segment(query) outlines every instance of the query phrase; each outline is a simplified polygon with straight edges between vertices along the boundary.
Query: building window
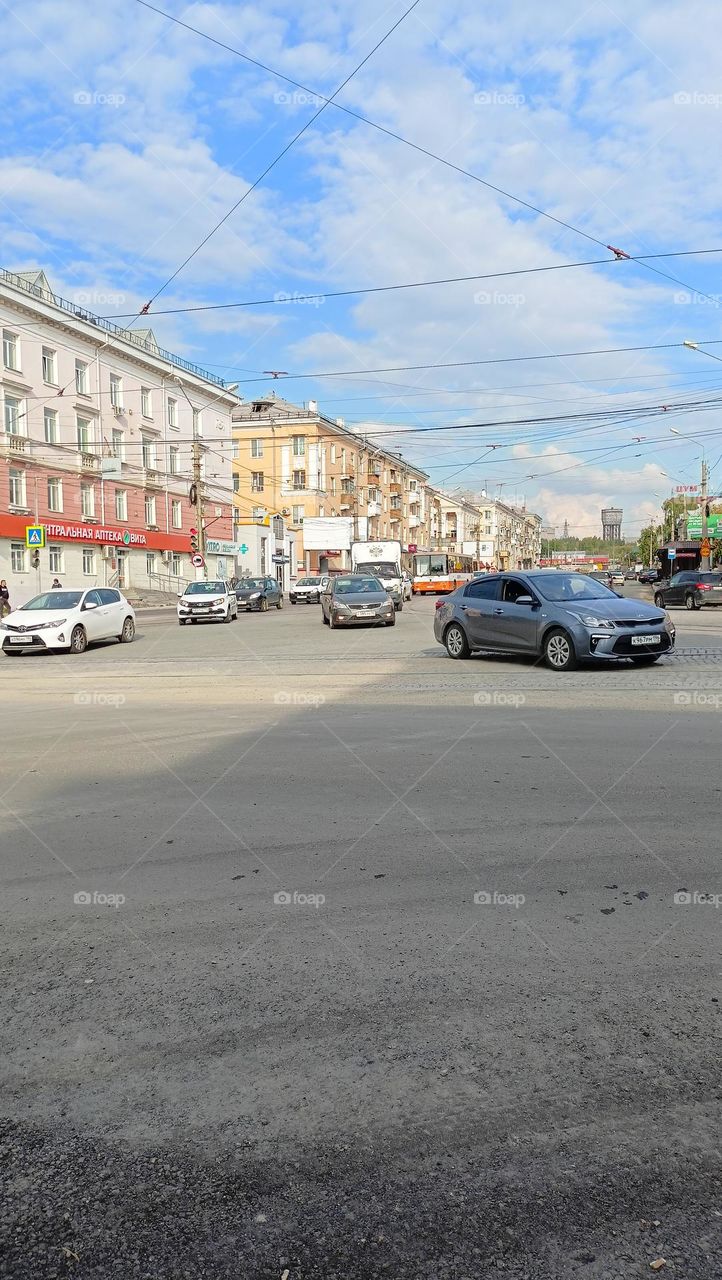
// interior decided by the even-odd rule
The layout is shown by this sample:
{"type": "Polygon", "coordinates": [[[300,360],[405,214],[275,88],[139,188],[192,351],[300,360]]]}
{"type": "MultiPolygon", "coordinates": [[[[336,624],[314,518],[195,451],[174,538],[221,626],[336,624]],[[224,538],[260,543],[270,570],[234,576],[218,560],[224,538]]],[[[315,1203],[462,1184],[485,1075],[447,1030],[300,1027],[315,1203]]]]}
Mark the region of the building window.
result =
{"type": "Polygon", "coordinates": [[[23,543],[11,543],[11,568],[13,573],[18,574],[23,574],[26,570],[26,549],[23,543]]]}
{"type": "Polygon", "coordinates": [[[304,457],[306,452],[306,438],[302,435],[294,435],[292,438],[292,447],[294,457],[304,457]]]}
{"type": "Polygon", "coordinates": [[[44,383],[52,385],[57,385],[57,356],[54,350],[47,347],[42,347],[42,374],[44,383]]]}
{"type": "Polygon", "coordinates": [[[203,436],[203,426],[201,412],[200,410],[193,408],[192,411],[192,434],[195,436],[203,436]]]}
{"type": "Polygon", "coordinates": [[[172,526],[174,529],[182,529],[182,510],[180,500],[172,500],[171,506],[172,526]]]}
{"type": "Polygon", "coordinates": [[[178,427],[177,408],[177,401],[174,399],[169,397],[167,402],[168,422],[169,427],[174,428],[178,427]]]}
{"type": "Polygon", "coordinates": [[[123,396],[122,379],[120,376],[110,374],[110,398],[112,407],[120,409],[123,407],[123,396]]]}
{"type": "Polygon", "coordinates": [[[293,489],[306,489],[306,474],[305,470],[293,470],[293,489]]]}
{"type": "Polygon", "coordinates": [[[75,381],[76,393],[79,395],[87,395],[89,387],[88,376],[88,365],[84,361],[75,359],[75,381]]]}
{"type": "Polygon", "coordinates": [[[298,525],[302,523],[304,518],[304,505],[293,505],[292,510],[292,522],[294,525],[298,525]]]}
{"type": "Polygon", "coordinates": [[[58,574],[65,572],[64,565],[64,560],[62,548],[58,546],[49,546],[48,550],[49,556],[49,570],[51,573],[58,574]]]}
{"type": "Polygon", "coordinates": [[[267,545],[268,539],[265,537],[260,537],[260,571],[261,575],[265,575],[267,571],[267,545]]]}
{"type": "Polygon", "coordinates": [[[128,517],[127,512],[127,492],[123,490],[115,489],[115,513],[117,521],[126,522],[128,517]]]}
{"type": "Polygon", "coordinates": [[[251,458],[259,458],[263,457],[263,440],[259,438],[251,438],[251,458]]]}
{"type": "Polygon", "coordinates": [[[336,496],[336,478],[331,476],[330,481],[330,487],[329,491],[331,496],[336,496]]]}
{"type": "Polygon", "coordinates": [[[26,503],[26,482],[25,471],[20,469],[10,467],[9,472],[9,502],[11,506],[25,507],[26,503]]]}
{"type": "Polygon", "coordinates": [[[142,464],[144,468],[152,470],[156,468],[156,447],[154,438],[146,436],[141,436],[142,446],[142,464]]]}
{"type": "Polygon", "coordinates": [[[63,504],[62,480],[59,478],[49,478],[47,483],[48,501],[48,509],[52,512],[63,512],[63,504]]]}
{"type": "Polygon", "coordinates": [[[49,444],[56,444],[58,437],[58,418],[57,411],[46,408],[44,410],[44,428],[45,442],[49,444]]]}
{"type": "Polygon", "coordinates": [[[95,514],[95,488],[93,484],[81,483],[80,487],[81,507],[82,515],[86,518],[92,518],[95,514]]]}
{"type": "Polygon", "coordinates": [[[96,576],[96,554],[94,548],[90,547],[84,547],[82,553],[82,571],[85,576],[96,576]]]}
{"type": "Polygon", "coordinates": [[[81,452],[88,453],[92,453],[95,447],[94,434],[94,425],[91,420],[78,417],[76,419],[77,441],[78,448],[81,452]]]}
{"type": "Polygon", "coordinates": [[[155,496],[146,495],[144,500],[145,520],[147,526],[155,526],[156,522],[156,501],[155,496]]]}
{"type": "Polygon", "coordinates": [[[155,566],[156,558],[154,552],[146,552],[146,572],[148,576],[150,576],[155,573],[156,565],[155,566]]]}
{"type": "Polygon", "coordinates": [[[141,387],[141,415],[147,418],[152,418],[152,401],[151,390],[145,387],[141,387]]]}
{"type": "Polygon", "coordinates": [[[173,576],[180,576],[181,572],[181,557],[179,553],[172,553],[171,560],[171,572],[173,576]]]}
{"type": "Polygon", "coordinates": [[[265,517],[266,512],[264,507],[254,506],[252,509],[252,519],[255,521],[262,521],[265,517]]]}
{"type": "Polygon", "coordinates": [[[112,428],[112,455],[121,462],[125,460],[125,451],[124,434],[122,429],[112,428]]]}
{"type": "Polygon", "coordinates": [[[251,490],[254,492],[261,492],[264,488],[264,472],[251,472],[251,490]]]}
{"type": "Polygon", "coordinates": [[[26,429],[25,415],[21,413],[21,400],[6,395],[4,399],[4,423],[6,433],[13,435],[26,435],[26,429]]]}
{"type": "Polygon", "coordinates": [[[240,477],[238,473],[234,473],[232,478],[233,484],[233,493],[240,493],[240,477]]]}
{"type": "Polygon", "coordinates": [[[237,440],[233,440],[232,445],[232,456],[235,460],[240,458],[240,442],[237,440]]]}
{"type": "Polygon", "coordinates": [[[180,451],[178,446],[172,445],[169,448],[169,470],[170,474],[175,475],[179,474],[180,470],[180,451]]]}
{"type": "Polygon", "coordinates": [[[19,371],[19,348],[18,335],[10,330],[3,330],[3,362],[5,367],[14,371],[19,371]]]}
{"type": "Polygon", "coordinates": [[[336,445],[331,443],[330,450],[330,459],[331,463],[335,463],[337,454],[336,445]]]}
{"type": "Polygon", "coordinates": [[[341,489],[342,493],[348,494],[353,493],[354,489],[354,481],[349,478],[342,478],[341,483],[341,489]]]}

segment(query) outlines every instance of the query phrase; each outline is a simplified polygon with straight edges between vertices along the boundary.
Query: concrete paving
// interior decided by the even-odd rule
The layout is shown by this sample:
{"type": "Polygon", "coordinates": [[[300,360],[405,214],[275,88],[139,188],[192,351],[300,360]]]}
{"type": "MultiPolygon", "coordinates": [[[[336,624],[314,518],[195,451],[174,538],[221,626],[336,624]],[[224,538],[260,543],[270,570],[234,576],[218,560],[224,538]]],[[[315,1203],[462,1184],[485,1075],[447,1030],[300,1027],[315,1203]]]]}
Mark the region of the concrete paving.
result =
{"type": "Polygon", "coordinates": [[[449,1280],[644,1276],[661,1257],[669,1274],[699,1280],[719,1276],[718,1052],[719,974],[719,845],[722,616],[676,612],[679,652],[651,669],[615,668],[558,675],[526,660],[482,657],[454,664],[432,638],[433,601],[413,600],[392,629],[328,632],[314,606],[242,617],[230,626],[179,627],[165,614],[143,613],[133,646],[101,645],[81,655],[0,660],[5,750],[0,765],[4,845],[2,1091],[5,1245],[0,1275],[294,1280],[392,1277],[449,1280]]]}

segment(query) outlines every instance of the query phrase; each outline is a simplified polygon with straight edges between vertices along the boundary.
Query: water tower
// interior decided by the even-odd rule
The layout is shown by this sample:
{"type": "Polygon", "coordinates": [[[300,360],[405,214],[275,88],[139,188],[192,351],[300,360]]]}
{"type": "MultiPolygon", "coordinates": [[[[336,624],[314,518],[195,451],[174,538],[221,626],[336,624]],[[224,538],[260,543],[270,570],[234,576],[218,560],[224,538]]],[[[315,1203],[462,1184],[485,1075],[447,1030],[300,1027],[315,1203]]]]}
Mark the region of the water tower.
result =
{"type": "Polygon", "coordinates": [[[623,509],[615,508],[606,508],[601,510],[602,534],[603,540],[609,542],[616,542],[621,541],[622,536],[621,531],[623,515],[623,509]]]}

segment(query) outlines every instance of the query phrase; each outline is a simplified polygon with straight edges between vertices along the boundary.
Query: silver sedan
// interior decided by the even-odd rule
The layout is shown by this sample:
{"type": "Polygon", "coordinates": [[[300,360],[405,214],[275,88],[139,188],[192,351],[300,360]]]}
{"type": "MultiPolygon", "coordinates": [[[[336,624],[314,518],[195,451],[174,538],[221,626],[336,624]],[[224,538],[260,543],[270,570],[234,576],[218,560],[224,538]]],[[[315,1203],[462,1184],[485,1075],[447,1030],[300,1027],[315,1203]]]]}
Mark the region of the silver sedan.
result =
{"type": "Polygon", "coordinates": [[[357,574],[334,577],[327,582],[321,594],[322,622],[332,628],[373,623],[395,626],[396,614],[393,601],[379,580],[368,575],[357,574]]]}

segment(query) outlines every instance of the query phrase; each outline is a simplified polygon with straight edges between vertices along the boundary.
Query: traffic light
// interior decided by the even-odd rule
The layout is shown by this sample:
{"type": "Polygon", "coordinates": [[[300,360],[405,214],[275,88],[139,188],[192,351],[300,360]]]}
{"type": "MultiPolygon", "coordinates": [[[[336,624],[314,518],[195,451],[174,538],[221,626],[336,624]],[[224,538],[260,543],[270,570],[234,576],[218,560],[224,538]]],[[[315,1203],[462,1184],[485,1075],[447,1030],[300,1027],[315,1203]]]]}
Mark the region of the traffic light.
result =
{"type": "Polygon", "coordinates": [[[32,554],[31,560],[32,568],[38,569],[40,565],[40,557],[39,550],[34,550],[32,554]]]}
{"type": "Polygon", "coordinates": [[[195,554],[198,552],[198,535],[196,529],[192,529],[190,532],[190,544],[192,553],[195,554]]]}

